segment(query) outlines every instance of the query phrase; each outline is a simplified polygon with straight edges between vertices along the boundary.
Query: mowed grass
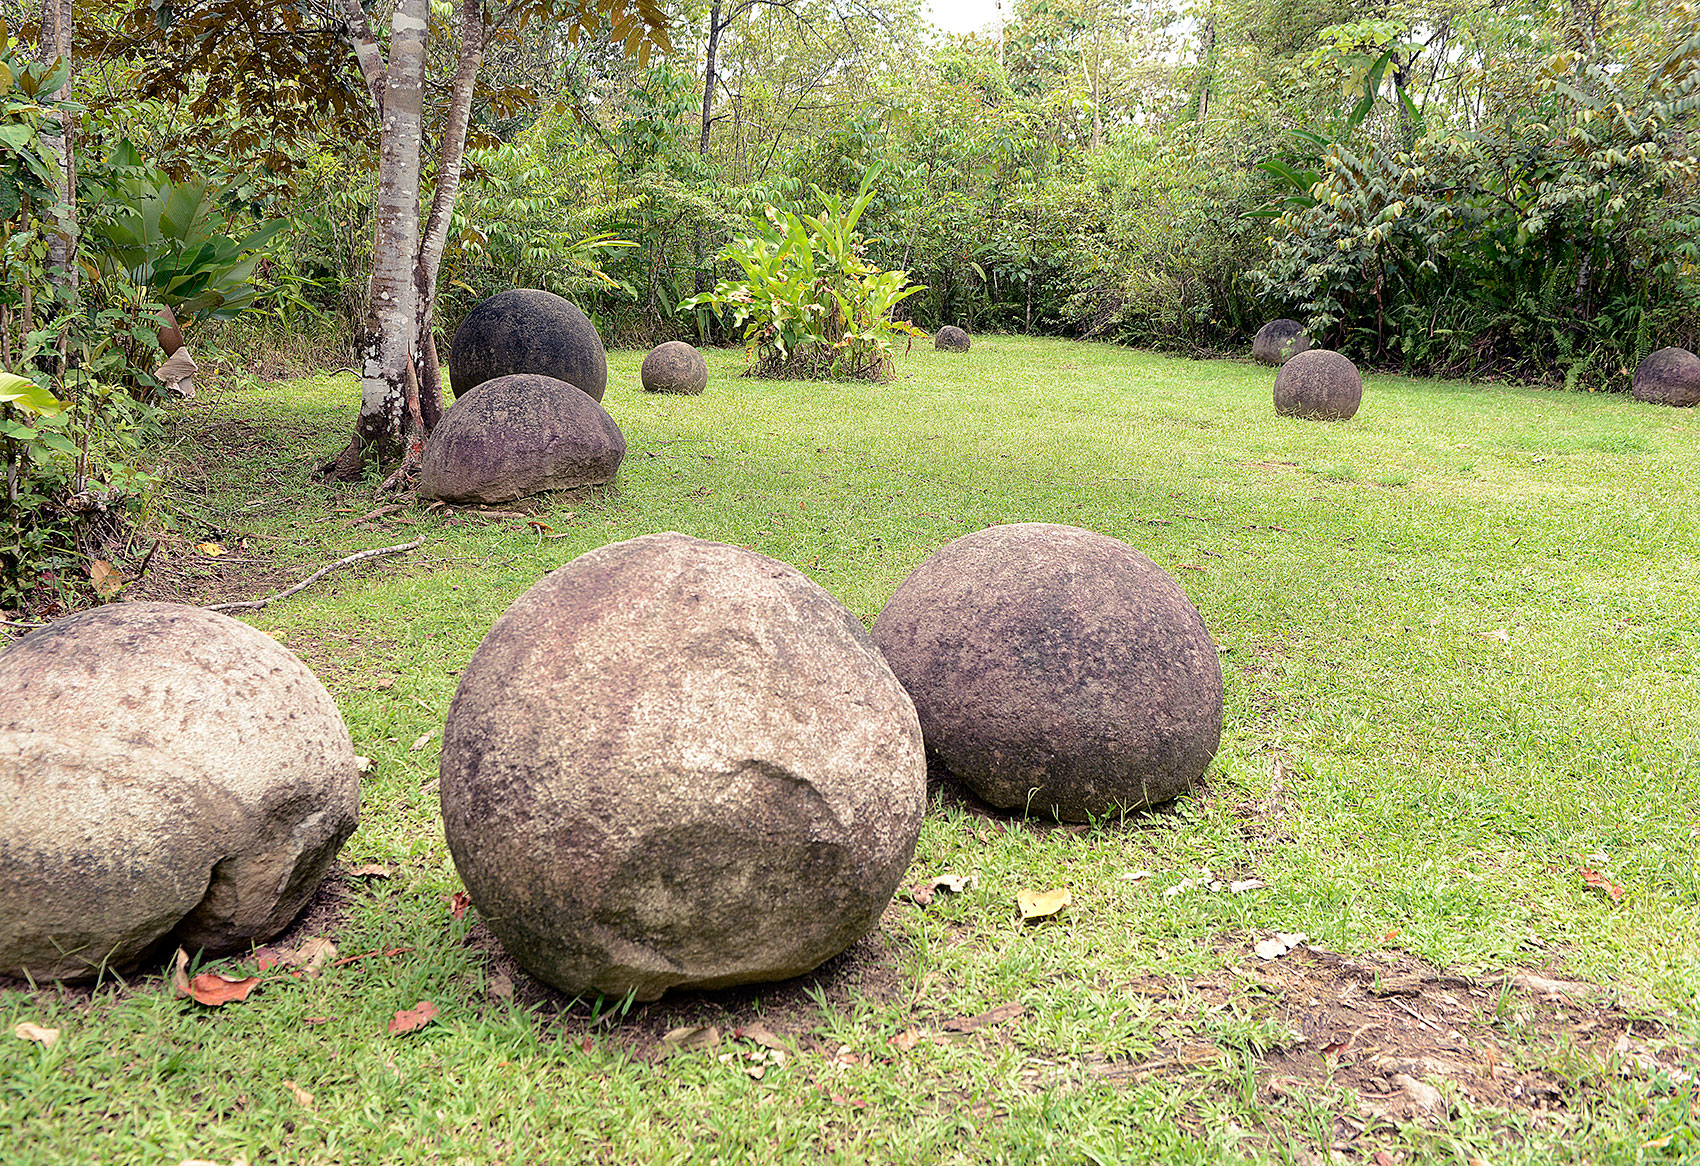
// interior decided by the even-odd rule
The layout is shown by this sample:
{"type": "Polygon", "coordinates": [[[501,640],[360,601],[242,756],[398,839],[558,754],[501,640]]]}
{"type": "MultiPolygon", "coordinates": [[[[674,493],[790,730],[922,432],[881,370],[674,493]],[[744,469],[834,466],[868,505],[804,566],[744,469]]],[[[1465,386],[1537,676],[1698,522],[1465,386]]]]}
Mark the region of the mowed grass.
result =
{"type": "MultiPolygon", "coordinates": [[[[1196,977],[1246,964],[1251,944],[1279,929],[1348,955],[1392,947],[1471,975],[1524,966],[1603,983],[1690,1048],[1700,1036],[1700,503],[1695,494],[1700,415],[1609,397],[1369,376],[1359,416],[1336,426],[1274,417],[1268,369],[1051,341],[981,336],[966,357],[916,349],[886,386],[746,381],[740,352],[711,352],[707,395],[666,399],[637,391],[638,352],[612,352],[607,405],[630,444],[616,492],[545,501],[534,516],[548,526],[415,509],[350,529],[345,522],[382,504],[371,487],[324,487],[311,470],[342,442],[359,394],[348,374],[276,384],[225,383],[187,409],[166,458],[185,474],[170,504],[181,548],[213,535],[305,573],[347,552],[423,536],[419,551],[338,576],[248,618],[299,652],[337,697],[359,752],[371,757],[360,826],[340,861],[391,865],[393,877],[353,886],[336,940],[344,954],[405,947],[213,1012],[173,999],[157,976],[86,993],[0,993],[0,1022],[60,1027],[52,1049],[0,1034],[0,1158],[8,1162],[1156,1162],[1327,1161],[1335,1094],[1277,1102],[1258,1086],[1262,1055],[1296,1041],[1257,1000],[1215,1011],[1127,990],[1145,977],[1196,977]],[[755,1080],[721,1048],[660,1058],[638,1033],[731,1008],[710,994],[631,1008],[490,994],[492,954],[446,903],[459,886],[443,840],[433,781],[441,726],[461,668],[498,614],[541,574],[598,545],[665,529],[749,547],[800,567],[869,624],[908,571],[946,541],[989,524],[1066,522],[1125,539],[1176,575],[1220,644],[1228,704],[1222,747],[1202,789],[1166,810],[1076,831],[991,822],[937,789],[909,882],[947,871],[980,875],[976,889],[921,909],[901,896],[856,956],[797,986],[738,995],[737,1009],[776,1007],[793,1055],[755,1080]],[[1220,1051],[1209,1064],[1120,1084],[1057,1071],[1093,1059],[1138,1061],[1184,1040],[1220,1051]],[[966,1040],[892,1045],[894,1035],[1013,1001],[1024,1015],[966,1040]],[[1022,927],[1015,893],[1065,885],[1075,901],[1058,921],[1022,927]],[[1246,894],[1162,892],[1206,870],[1267,885],[1246,894]],[[438,1021],[410,1037],[385,1033],[391,1014],[422,999],[440,1006],[438,1021]],[[1620,902],[1583,885],[1585,868],[1624,888],[1620,902]]],[[[1462,1100],[1439,1125],[1381,1129],[1377,1143],[1399,1162],[1692,1162],[1700,1152],[1692,1098],[1517,1031],[1506,1019],[1505,1040],[1575,1083],[1565,1107],[1539,1117],[1478,1111],[1462,1100]]]]}

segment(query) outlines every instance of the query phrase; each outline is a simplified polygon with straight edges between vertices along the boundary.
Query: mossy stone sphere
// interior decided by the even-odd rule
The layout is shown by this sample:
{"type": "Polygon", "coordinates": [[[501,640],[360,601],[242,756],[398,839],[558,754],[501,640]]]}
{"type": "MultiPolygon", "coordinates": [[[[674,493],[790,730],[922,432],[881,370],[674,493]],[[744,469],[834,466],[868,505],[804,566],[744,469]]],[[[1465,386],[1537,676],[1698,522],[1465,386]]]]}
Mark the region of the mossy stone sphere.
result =
{"type": "Polygon", "coordinates": [[[693,395],[702,393],[706,387],[708,376],[706,361],[702,353],[692,345],[681,341],[668,341],[652,349],[642,362],[640,380],[644,390],[650,392],[693,395]]]}
{"type": "Polygon", "coordinates": [[[902,583],[875,622],[874,639],[915,703],[927,749],[952,774],[993,806],[1070,821],[1088,821],[1171,800],[1199,778],[1216,754],[1223,725],[1223,678],[1214,642],[1195,607],[1175,580],[1143,554],[1117,539],[1066,525],[1025,523],[992,527],[957,539],[932,555],[902,583]]]}
{"type": "Polygon", "coordinates": [[[1310,339],[1305,336],[1302,324],[1295,320],[1282,318],[1272,321],[1264,325],[1255,336],[1251,352],[1255,360],[1266,365],[1279,366],[1295,355],[1312,350],[1310,339]]]}
{"type": "Polygon", "coordinates": [[[1632,395],[1640,401],[1688,408],[1700,404],[1700,357],[1680,347],[1666,347],[1650,354],[1637,366],[1632,383],[1632,395]]]}
{"type": "Polygon", "coordinates": [[[939,329],[935,336],[935,348],[939,350],[959,353],[968,351],[971,344],[971,339],[968,333],[959,327],[947,325],[939,329]]]}
{"type": "Polygon", "coordinates": [[[513,374],[538,374],[570,383],[600,402],[604,395],[608,378],[604,344],[591,321],[576,305],[552,293],[535,289],[512,289],[487,299],[471,311],[454,334],[448,362],[452,392],[458,397],[489,380],[513,374]]]}
{"type": "Polygon", "coordinates": [[[1315,420],[1344,421],[1355,415],[1362,400],[1362,378],[1353,362],[1339,353],[1325,350],[1311,350],[1293,356],[1282,365],[1274,385],[1274,403],[1277,414],[1315,420]]]}

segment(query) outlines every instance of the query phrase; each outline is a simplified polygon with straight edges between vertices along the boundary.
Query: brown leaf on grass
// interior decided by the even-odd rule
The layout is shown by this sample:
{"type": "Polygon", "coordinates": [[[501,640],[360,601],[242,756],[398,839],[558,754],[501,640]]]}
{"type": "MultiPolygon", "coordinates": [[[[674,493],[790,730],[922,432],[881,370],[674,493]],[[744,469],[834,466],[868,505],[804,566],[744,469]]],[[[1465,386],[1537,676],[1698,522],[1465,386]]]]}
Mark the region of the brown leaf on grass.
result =
{"type": "Polygon", "coordinates": [[[464,891],[457,891],[451,896],[450,903],[451,914],[455,920],[463,920],[471,904],[470,895],[464,891]]]}
{"type": "Polygon", "coordinates": [[[387,879],[391,877],[392,871],[390,867],[385,865],[368,863],[358,865],[349,869],[346,874],[352,878],[370,878],[387,879]]]}
{"type": "Polygon", "coordinates": [[[486,987],[487,994],[493,998],[503,1000],[511,1000],[514,994],[514,984],[510,976],[504,972],[498,971],[489,977],[486,987]]]}
{"type": "Polygon", "coordinates": [[[243,1002],[261,982],[260,977],[231,977],[215,972],[204,972],[190,978],[187,971],[189,960],[186,952],[180,948],[176,954],[173,981],[174,994],[210,1007],[218,1007],[233,1002],[243,1002]]]}
{"type": "Polygon", "coordinates": [[[911,1028],[892,1037],[889,1042],[901,1051],[909,1051],[916,1047],[924,1037],[921,1030],[911,1028]]]}
{"type": "Polygon", "coordinates": [[[197,544],[196,548],[209,557],[216,557],[224,555],[226,552],[224,547],[220,544],[216,542],[204,542],[206,543],[197,544]]]}
{"type": "Polygon", "coordinates": [[[1590,889],[1599,891],[1606,894],[1614,904],[1620,900],[1624,892],[1623,888],[1613,883],[1600,872],[1591,868],[1582,868],[1580,872],[1584,884],[1590,889]]]}
{"type": "Polygon", "coordinates": [[[336,958],[337,950],[332,942],[322,937],[314,937],[307,940],[297,949],[267,946],[256,951],[254,957],[257,968],[261,973],[281,968],[293,975],[304,975],[309,978],[316,978],[327,964],[336,958]]]}
{"type": "Polygon", "coordinates": [[[103,599],[112,599],[124,585],[123,575],[104,560],[94,559],[89,563],[88,574],[97,596],[103,599]]]}
{"type": "Polygon", "coordinates": [[[438,1008],[434,1003],[427,1001],[420,1001],[411,1009],[397,1011],[388,1026],[388,1032],[392,1035],[401,1035],[417,1031],[431,1022],[438,1014],[438,1008]]]}
{"type": "Polygon", "coordinates": [[[734,1038],[750,1041],[765,1048],[772,1050],[787,1051],[787,1046],[783,1040],[762,1023],[756,1022],[752,1024],[734,1029],[731,1034],[734,1038]]]}
{"type": "Polygon", "coordinates": [[[315,1107],[315,1099],[314,1094],[303,1088],[293,1081],[285,1079],[282,1083],[295,1099],[303,1108],[311,1110],[315,1107]]]}
{"type": "Polygon", "coordinates": [[[61,1030],[54,1028],[48,1028],[29,1022],[21,1022],[15,1025],[13,1032],[16,1037],[37,1043],[46,1048],[51,1048],[57,1041],[61,1030]]]}
{"type": "Polygon", "coordinates": [[[981,1014],[953,1018],[944,1022],[942,1028],[947,1031],[965,1033],[970,1033],[987,1026],[1018,1018],[1024,1014],[1024,1006],[1017,1002],[1009,1002],[995,1007],[981,1014]]]}
{"type": "Polygon", "coordinates": [[[721,1035],[717,1026],[684,1026],[669,1030],[662,1038],[662,1044],[668,1048],[669,1052],[681,1052],[718,1047],[721,1035]]]}
{"type": "Polygon", "coordinates": [[[1018,891],[1018,904],[1023,921],[1034,921],[1054,916],[1071,904],[1072,898],[1071,892],[1066,888],[1060,888],[1043,892],[1024,890],[1018,891]]]}
{"type": "Polygon", "coordinates": [[[1475,633],[1480,637],[1486,639],[1493,640],[1503,644],[1508,644],[1510,638],[1508,629],[1502,628],[1489,631],[1475,633]]]}
{"type": "Polygon", "coordinates": [[[410,751],[417,751],[427,745],[436,733],[436,729],[431,729],[417,737],[412,743],[410,747],[410,751]]]}

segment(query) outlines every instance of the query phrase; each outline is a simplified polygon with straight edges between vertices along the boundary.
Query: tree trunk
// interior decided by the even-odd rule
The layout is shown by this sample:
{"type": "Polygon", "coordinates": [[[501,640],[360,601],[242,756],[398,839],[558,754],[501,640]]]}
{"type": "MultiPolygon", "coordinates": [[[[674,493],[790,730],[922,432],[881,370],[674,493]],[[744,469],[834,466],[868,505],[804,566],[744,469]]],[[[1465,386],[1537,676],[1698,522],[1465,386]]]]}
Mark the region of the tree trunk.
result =
{"type": "MultiPolygon", "coordinates": [[[[63,292],[76,287],[78,283],[75,261],[77,238],[76,189],[74,156],[75,118],[62,110],[54,113],[43,131],[43,139],[57,154],[56,192],[58,204],[58,229],[48,237],[48,257],[53,287],[63,292]]],[[[38,59],[46,63],[63,58],[67,67],[66,81],[60,89],[41,95],[50,100],[68,95],[71,84],[69,68],[71,62],[73,22],[72,0],[41,0],[38,59]]]]}
{"type": "MultiPolygon", "coordinates": [[[[706,161],[709,153],[713,95],[717,79],[717,56],[719,41],[724,28],[721,22],[722,0],[712,0],[709,16],[708,32],[705,50],[705,77],[700,126],[699,156],[706,161]]],[[[693,256],[695,268],[693,283],[695,294],[702,295],[709,291],[709,281],[706,257],[707,238],[705,229],[699,222],[693,243],[693,256]]]]}
{"type": "Polygon", "coordinates": [[[401,442],[407,424],[418,409],[413,360],[417,331],[417,289],[414,277],[419,249],[420,164],[428,0],[398,0],[391,24],[390,54],[384,91],[369,312],[362,344],[362,404],[350,445],[331,468],[335,477],[348,478],[351,453],[356,465],[374,445],[379,456],[401,442]]]}
{"type": "Polygon", "coordinates": [[[1211,88],[1213,80],[1215,52],[1217,36],[1214,5],[1212,5],[1204,23],[1201,40],[1196,121],[1204,122],[1208,116],[1211,88]]]}

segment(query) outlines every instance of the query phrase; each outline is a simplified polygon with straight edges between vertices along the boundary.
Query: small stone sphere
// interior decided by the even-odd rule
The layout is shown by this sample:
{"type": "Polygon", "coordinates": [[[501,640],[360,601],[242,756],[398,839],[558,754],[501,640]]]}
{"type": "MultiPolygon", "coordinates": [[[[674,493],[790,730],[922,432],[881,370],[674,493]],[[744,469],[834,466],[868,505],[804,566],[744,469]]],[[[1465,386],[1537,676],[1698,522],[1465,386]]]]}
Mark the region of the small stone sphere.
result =
{"type": "Polygon", "coordinates": [[[174,947],[216,955],[244,949],[281,933],[304,907],[356,824],[359,798],[357,758],[333,699],[303,663],[273,638],[225,615],[179,604],[135,602],[109,605],[70,616],[19,639],[0,654],[0,908],[0,974],[47,980],[89,978],[163,958],[174,947]]]}
{"type": "Polygon", "coordinates": [[[702,353],[692,345],[681,341],[668,341],[652,349],[642,362],[640,377],[643,390],[651,392],[695,395],[704,392],[708,379],[708,371],[706,361],[702,353]]]}
{"type": "Polygon", "coordinates": [[[1087,821],[1171,800],[1200,778],[1217,752],[1223,723],[1223,681],[1215,645],[1197,610],[1176,582],[1144,555],[1117,539],[1065,525],[1025,523],[992,527],[957,539],[932,555],[901,584],[874,624],[874,638],[915,702],[928,751],[952,774],[993,806],[1068,821],[1087,821]]]}
{"type": "Polygon", "coordinates": [[[590,320],[576,305],[550,292],[534,289],[513,289],[495,295],[476,306],[457,329],[450,346],[449,368],[452,393],[458,397],[488,380],[518,372],[545,375],[573,384],[599,402],[604,396],[607,379],[606,353],[602,340],[590,320]]]}
{"type": "Polygon", "coordinates": [[[1632,395],[1640,401],[1688,408],[1700,404],[1700,357],[1680,347],[1666,347],[1650,354],[1638,364],[1632,380],[1632,395]]]}
{"type": "Polygon", "coordinates": [[[1266,365],[1280,366],[1293,356],[1311,350],[1312,344],[1298,321],[1283,318],[1272,321],[1264,325],[1255,336],[1251,352],[1255,360],[1266,365]]]}
{"type": "Polygon", "coordinates": [[[1317,420],[1344,421],[1355,415],[1362,400],[1362,379],[1354,363],[1337,352],[1315,349],[1292,356],[1283,364],[1276,378],[1273,395],[1276,412],[1281,415],[1317,420]]]}
{"type": "Polygon", "coordinates": [[[671,987],[715,988],[789,978],[811,970],[873,929],[911,861],[925,805],[925,755],[914,707],[863,627],[836,599],[792,567],[746,550],[668,532],[612,544],[579,557],[531,586],[496,622],[464,670],[445,725],[439,784],[448,847],[472,900],[503,945],[530,973],[566,992],[655,999],[671,987]]]}
{"type": "Polygon", "coordinates": [[[938,330],[935,336],[935,348],[939,350],[959,353],[968,351],[971,344],[971,339],[968,333],[959,327],[947,325],[938,330]]]}

